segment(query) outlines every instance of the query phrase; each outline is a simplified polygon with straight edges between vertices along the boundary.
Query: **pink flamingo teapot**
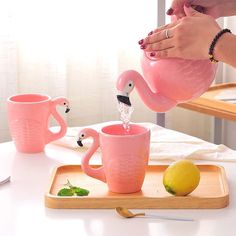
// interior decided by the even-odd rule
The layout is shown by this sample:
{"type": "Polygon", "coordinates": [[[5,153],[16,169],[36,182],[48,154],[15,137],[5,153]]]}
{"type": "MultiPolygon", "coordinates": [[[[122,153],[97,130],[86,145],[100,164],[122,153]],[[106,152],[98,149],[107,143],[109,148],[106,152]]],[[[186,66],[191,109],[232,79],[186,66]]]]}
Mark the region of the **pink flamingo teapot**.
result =
{"type": "Polygon", "coordinates": [[[129,95],[132,90],[135,87],[139,95],[147,107],[156,112],[165,112],[176,106],[178,103],[182,103],[196,98],[203,94],[209,87],[213,81],[215,76],[217,65],[210,62],[210,60],[187,60],[174,58],[170,59],[155,60],[150,58],[144,54],[141,61],[141,64],[144,77],[136,71],[130,70],[124,72],[118,77],[117,84],[117,88],[120,92],[117,96],[118,101],[131,106],[129,95]]]}

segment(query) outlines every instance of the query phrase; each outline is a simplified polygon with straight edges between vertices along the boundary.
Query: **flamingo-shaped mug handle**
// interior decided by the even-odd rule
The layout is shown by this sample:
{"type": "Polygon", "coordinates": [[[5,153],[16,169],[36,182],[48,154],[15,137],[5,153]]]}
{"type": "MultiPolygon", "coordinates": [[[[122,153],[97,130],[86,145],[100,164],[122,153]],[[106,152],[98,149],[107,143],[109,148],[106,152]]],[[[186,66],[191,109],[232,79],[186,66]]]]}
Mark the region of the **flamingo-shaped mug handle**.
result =
{"type": "Polygon", "coordinates": [[[93,143],[92,145],[82,158],[81,163],[81,167],[84,172],[89,176],[95,178],[104,182],[106,182],[106,178],[104,170],[104,167],[102,166],[98,168],[93,168],[89,165],[89,161],[92,156],[98,148],[99,146],[99,136],[98,132],[93,129],[89,128],[84,128],[86,129],[83,129],[79,132],[78,137],[77,144],[82,147],[83,146],[82,141],[83,140],[87,138],[92,137],[93,139],[93,143]]]}
{"type": "Polygon", "coordinates": [[[59,114],[56,109],[56,107],[57,105],[65,107],[65,113],[68,113],[70,110],[69,105],[69,101],[64,97],[56,97],[50,101],[50,110],[52,115],[58,123],[60,126],[60,131],[56,133],[51,132],[49,129],[47,130],[46,139],[46,143],[48,143],[58,139],[62,137],[66,134],[67,128],[67,126],[65,122],[61,116],[59,114]]]}

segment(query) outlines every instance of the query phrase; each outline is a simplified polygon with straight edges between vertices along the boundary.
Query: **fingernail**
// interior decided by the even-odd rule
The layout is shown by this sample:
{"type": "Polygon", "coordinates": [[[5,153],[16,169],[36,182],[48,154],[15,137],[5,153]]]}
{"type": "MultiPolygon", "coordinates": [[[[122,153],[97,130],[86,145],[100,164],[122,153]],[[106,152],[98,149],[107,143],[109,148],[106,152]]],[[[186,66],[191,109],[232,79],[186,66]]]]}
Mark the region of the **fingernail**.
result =
{"type": "Polygon", "coordinates": [[[204,7],[198,5],[198,7],[197,5],[194,9],[199,12],[202,13],[204,12],[204,7]]]}
{"type": "Polygon", "coordinates": [[[191,4],[187,2],[185,3],[185,7],[189,8],[190,6],[191,8],[191,4]]]}
{"type": "Polygon", "coordinates": [[[140,45],[142,45],[144,41],[142,38],[138,43],[140,45]]]}
{"type": "Polygon", "coordinates": [[[148,33],[148,37],[149,36],[153,34],[153,31],[152,31],[148,33]]]}
{"type": "Polygon", "coordinates": [[[151,52],[150,55],[152,57],[153,57],[157,54],[155,52],[151,52]]]}
{"type": "Polygon", "coordinates": [[[144,44],[140,46],[141,49],[145,49],[146,47],[146,45],[144,44]]]}
{"type": "Polygon", "coordinates": [[[174,11],[172,8],[169,8],[166,13],[168,15],[172,15],[174,11]]]}

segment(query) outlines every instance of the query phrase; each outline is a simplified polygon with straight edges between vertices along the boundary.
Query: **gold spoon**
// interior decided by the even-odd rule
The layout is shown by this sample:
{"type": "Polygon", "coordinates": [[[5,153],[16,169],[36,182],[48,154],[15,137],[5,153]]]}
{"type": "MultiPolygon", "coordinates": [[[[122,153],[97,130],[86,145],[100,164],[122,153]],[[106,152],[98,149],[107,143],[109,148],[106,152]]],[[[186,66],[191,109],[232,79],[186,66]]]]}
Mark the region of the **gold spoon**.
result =
{"type": "Polygon", "coordinates": [[[121,216],[125,218],[133,218],[139,216],[141,216],[149,218],[155,218],[167,220],[184,221],[195,221],[192,219],[176,218],[162,216],[156,215],[146,214],[143,212],[137,213],[133,213],[128,209],[124,207],[116,207],[116,212],[121,216]]]}

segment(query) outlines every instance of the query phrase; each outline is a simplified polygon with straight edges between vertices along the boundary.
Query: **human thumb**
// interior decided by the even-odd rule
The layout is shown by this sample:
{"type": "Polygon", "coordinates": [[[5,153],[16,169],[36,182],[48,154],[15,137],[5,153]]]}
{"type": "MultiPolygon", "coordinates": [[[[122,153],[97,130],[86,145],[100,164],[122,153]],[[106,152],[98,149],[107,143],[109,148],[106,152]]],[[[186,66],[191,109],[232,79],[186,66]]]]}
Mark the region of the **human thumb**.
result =
{"type": "Polygon", "coordinates": [[[187,17],[188,16],[201,16],[202,14],[197,11],[193,8],[192,8],[190,4],[186,3],[184,6],[184,11],[187,17]]]}

